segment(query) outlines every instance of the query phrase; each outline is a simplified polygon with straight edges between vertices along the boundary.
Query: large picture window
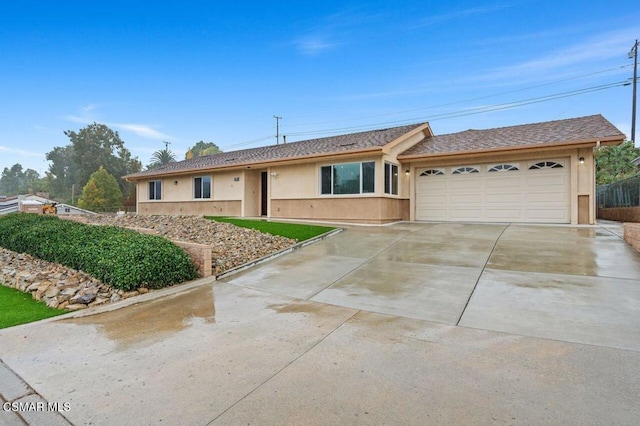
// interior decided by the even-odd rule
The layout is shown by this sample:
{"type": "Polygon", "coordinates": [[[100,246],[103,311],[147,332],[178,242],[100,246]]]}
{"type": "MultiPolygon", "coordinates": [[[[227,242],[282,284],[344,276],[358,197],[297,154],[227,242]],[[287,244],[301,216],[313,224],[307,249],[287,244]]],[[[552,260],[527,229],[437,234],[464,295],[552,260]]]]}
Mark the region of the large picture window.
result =
{"type": "Polygon", "coordinates": [[[385,194],[389,194],[396,195],[398,194],[398,165],[390,163],[385,163],[385,194]]]}
{"type": "Polygon", "coordinates": [[[150,181],[149,184],[149,200],[161,200],[162,194],[162,183],[159,179],[155,181],[150,181]]]}
{"type": "Polygon", "coordinates": [[[211,199],[211,176],[204,176],[202,177],[194,177],[194,199],[211,199]]]}
{"type": "Polygon", "coordinates": [[[345,163],[321,167],[321,194],[326,195],[332,194],[335,195],[373,193],[375,193],[375,162],[358,162],[356,163],[345,163]]]}

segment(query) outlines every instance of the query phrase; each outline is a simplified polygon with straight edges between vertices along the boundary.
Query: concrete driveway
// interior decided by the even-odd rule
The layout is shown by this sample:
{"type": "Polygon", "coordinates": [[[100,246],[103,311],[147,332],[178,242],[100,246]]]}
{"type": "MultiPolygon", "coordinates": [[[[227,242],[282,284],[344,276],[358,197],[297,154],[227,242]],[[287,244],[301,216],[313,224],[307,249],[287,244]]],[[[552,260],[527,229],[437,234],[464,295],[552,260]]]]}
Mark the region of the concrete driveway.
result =
{"type": "MultiPolygon", "coordinates": [[[[0,330],[0,393],[4,401],[44,401],[69,404],[70,409],[59,413],[19,412],[21,417],[34,424],[152,424],[496,424],[636,424],[640,410],[640,256],[620,239],[617,227],[591,227],[410,223],[383,227],[354,227],[336,236],[216,283],[206,280],[182,288],[166,290],[167,296],[118,310],[85,317],[60,319],[0,330]]],[[[21,421],[15,412],[0,411],[0,425],[21,421]]]]}

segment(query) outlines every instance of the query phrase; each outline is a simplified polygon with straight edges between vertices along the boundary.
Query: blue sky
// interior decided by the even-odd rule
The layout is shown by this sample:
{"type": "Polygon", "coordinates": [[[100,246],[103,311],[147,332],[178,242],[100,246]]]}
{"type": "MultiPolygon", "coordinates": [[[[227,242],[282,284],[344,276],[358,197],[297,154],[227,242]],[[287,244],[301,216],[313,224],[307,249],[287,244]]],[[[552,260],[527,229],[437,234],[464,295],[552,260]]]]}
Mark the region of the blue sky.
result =
{"type": "Polygon", "coordinates": [[[171,142],[170,148],[182,160],[188,147],[200,140],[213,141],[226,151],[275,143],[276,115],[281,116],[280,131],[290,142],[335,134],[428,121],[436,134],[568,118],[601,113],[630,137],[632,87],[619,85],[632,78],[632,61],[626,57],[636,38],[640,38],[640,9],[636,1],[545,1],[541,0],[469,1],[290,1],[268,2],[232,1],[24,1],[0,2],[0,169],[19,163],[42,174],[48,167],[44,153],[69,143],[64,130],[78,130],[96,120],[118,131],[127,148],[146,165],[153,152],[164,147],[162,140],[171,142]]]}

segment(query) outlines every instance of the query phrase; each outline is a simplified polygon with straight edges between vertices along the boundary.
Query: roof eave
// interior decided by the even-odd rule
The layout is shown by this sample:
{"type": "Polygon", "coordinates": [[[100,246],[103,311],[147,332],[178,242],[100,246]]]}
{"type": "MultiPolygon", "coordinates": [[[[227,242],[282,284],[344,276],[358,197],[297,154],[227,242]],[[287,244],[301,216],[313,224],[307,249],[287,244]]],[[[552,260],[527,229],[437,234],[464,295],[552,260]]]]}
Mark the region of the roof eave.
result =
{"type": "Polygon", "coordinates": [[[398,156],[398,160],[417,160],[427,158],[439,158],[464,156],[478,154],[499,153],[513,151],[524,151],[544,149],[554,149],[567,147],[576,148],[591,147],[595,146],[598,142],[603,145],[612,145],[623,142],[625,137],[623,134],[618,136],[613,136],[583,140],[565,141],[560,142],[522,145],[484,149],[478,149],[453,152],[423,153],[419,154],[405,155],[402,154],[398,156]]]}
{"type": "Polygon", "coordinates": [[[158,173],[152,173],[139,176],[132,175],[128,175],[124,177],[127,181],[135,181],[150,178],[192,174],[198,172],[220,170],[227,170],[253,168],[265,167],[273,164],[294,162],[302,160],[312,159],[325,157],[346,156],[350,156],[362,154],[381,153],[384,147],[369,147],[355,150],[343,151],[337,151],[325,153],[312,154],[300,156],[266,160],[255,162],[248,162],[229,164],[177,170],[158,173]]]}
{"type": "Polygon", "coordinates": [[[382,148],[382,152],[388,153],[391,149],[405,141],[420,133],[423,133],[424,137],[434,137],[433,133],[428,122],[427,122],[400,136],[386,144],[382,148]]]}

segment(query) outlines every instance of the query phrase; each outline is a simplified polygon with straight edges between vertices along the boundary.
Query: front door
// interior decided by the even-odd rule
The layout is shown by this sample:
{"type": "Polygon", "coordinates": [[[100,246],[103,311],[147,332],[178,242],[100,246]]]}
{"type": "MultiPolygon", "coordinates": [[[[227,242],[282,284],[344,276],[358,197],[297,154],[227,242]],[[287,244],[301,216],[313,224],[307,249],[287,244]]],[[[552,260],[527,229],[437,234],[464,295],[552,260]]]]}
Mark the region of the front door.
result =
{"type": "Polygon", "coordinates": [[[267,216],[268,214],[267,210],[268,190],[268,172],[261,172],[261,216],[267,216]]]}

